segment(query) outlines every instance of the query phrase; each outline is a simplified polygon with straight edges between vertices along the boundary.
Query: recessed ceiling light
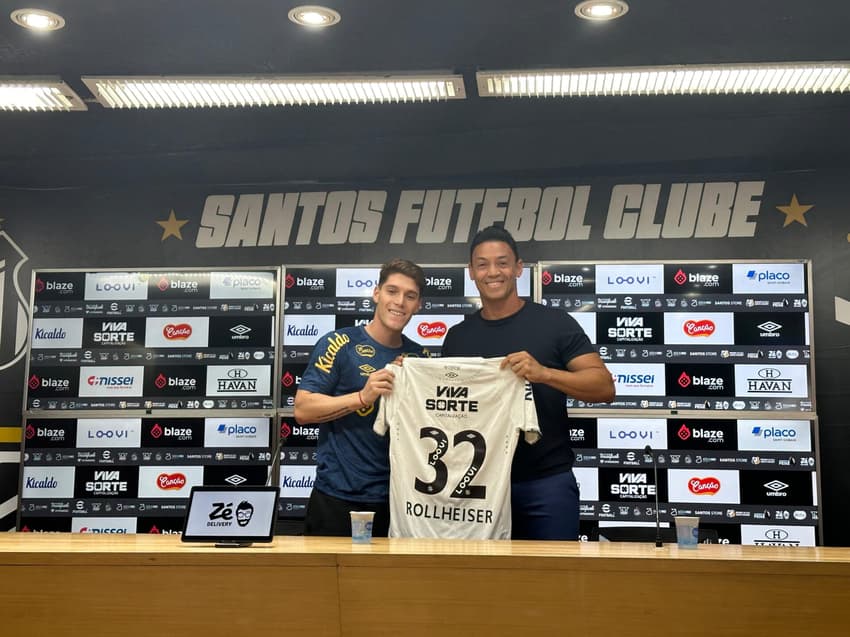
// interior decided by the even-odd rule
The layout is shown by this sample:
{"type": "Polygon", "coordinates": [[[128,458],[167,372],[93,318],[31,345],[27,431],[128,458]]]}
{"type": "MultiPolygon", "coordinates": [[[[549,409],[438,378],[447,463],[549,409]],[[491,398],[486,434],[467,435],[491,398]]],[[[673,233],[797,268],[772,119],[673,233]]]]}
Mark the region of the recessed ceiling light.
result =
{"type": "Polygon", "coordinates": [[[620,17],[624,15],[628,12],[629,8],[628,4],[622,0],[584,0],[575,7],[575,12],[577,16],[584,19],[598,21],[612,20],[620,17]]]}
{"type": "Polygon", "coordinates": [[[64,27],[65,21],[63,17],[55,13],[41,9],[27,8],[21,8],[13,11],[10,15],[11,20],[15,23],[25,28],[37,31],[52,31],[60,29],[64,27]]]}
{"type": "Polygon", "coordinates": [[[291,21],[301,26],[320,28],[331,26],[340,22],[341,18],[340,14],[336,11],[326,7],[315,5],[302,5],[294,8],[290,10],[288,16],[291,21]]]}

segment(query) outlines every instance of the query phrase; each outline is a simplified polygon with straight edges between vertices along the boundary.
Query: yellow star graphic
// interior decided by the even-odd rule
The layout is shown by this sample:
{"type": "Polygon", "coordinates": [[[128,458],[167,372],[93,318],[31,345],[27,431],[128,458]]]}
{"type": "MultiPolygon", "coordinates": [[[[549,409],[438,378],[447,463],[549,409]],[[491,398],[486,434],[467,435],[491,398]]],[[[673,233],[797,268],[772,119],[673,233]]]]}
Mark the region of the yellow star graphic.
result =
{"type": "Polygon", "coordinates": [[[168,219],[163,221],[157,221],[155,222],[163,228],[163,234],[160,241],[165,241],[168,237],[173,236],[182,241],[181,227],[189,222],[187,220],[179,220],[176,218],[174,210],[172,208],[168,219]]]}
{"type": "Polygon", "coordinates": [[[789,226],[793,222],[797,222],[807,227],[807,223],[804,216],[806,212],[813,208],[813,205],[801,205],[797,199],[796,194],[792,194],[791,203],[785,206],[775,206],[778,210],[786,215],[786,218],[782,228],[789,226]]]}

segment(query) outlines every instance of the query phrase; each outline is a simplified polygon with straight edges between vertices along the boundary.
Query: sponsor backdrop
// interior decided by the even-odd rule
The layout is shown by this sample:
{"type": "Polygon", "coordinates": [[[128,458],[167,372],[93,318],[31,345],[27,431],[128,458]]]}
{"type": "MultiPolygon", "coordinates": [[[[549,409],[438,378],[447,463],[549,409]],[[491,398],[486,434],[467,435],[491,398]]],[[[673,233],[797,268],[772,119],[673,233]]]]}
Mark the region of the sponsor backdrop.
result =
{"type": "MultiPolygon", "coordinates": [[[[152,189],[78,189],[55,191],[0,190],[2,318],[0,336],[0,418],[10,428],[20,427],[26,373],[23,359],[27,335],[27,294],[33,269],[62,268],[247,267],[281,263],[294,271],[301,263],[374,264],[399,255],[430,264],[455,264],[467,261],[469,240],[478,228],[500,221],[515,234],[527,262],[572,260],[587,263],[621,259],[672,262],[678,260],[811,259],[812,272],[812,369],[820,427],[821,467],[825,543],[850,545],[846,532],[850,517],[843,503],[850,479],[842,469],[850,444],[843,400],[850,391],[847,373],[850,345],[850,231],[844,204],[849,192],[841,174],[811,171],[790,173],[653,175],[585,179],[572,175],[531,178],[482,178],[460,182],[449,180],[331,184],[293,184],[246,187],[217,186],[152,189]]],[[[17,472],[18,458],[13,450],[1,456],[0,513],[5,529],[15,525],[17,472]]],[[[738,317],[719,316],[705,342],[728,337],[728,330],[757,339],[772,330],[738,317]]],[[[90,342],[97,333],[114,340],[121,331],[83,322],[82,326],[44,324],[44,334],[64,330],[69,343],[90,342]]],[[[62,485],[118,481],[139,489],[139,475],[103,475],[65,477],[62,485]]],[[[591,490],[623,485],[640,486],[640,475],[613,476],[599,472],[591,490]]],[[[665,329],[644,315],[644,321],[596,324],[593,329],[665,329]]],[[[736,486],[739,496],[760,489],[741,466],[736,486]]],[[[741,525],[741,541],[763,542],[761,525],[741,525]]],[[[712,477],[731,490],[733,483],[717,475],[693,476],[713,489],[712,477]]],[[[785,491],[799,493],[801,486],[786,480],[785,491]]],[[[667,492],[674,488],[671,474],[665,474],[667,492]]],[[[801,328],[789,324],[781,339],[801,328]]],[[[13,430],[2,439],[20,437],[13,430]]],[[[127,332],[137,330],[128,320],[127,332]]]]}

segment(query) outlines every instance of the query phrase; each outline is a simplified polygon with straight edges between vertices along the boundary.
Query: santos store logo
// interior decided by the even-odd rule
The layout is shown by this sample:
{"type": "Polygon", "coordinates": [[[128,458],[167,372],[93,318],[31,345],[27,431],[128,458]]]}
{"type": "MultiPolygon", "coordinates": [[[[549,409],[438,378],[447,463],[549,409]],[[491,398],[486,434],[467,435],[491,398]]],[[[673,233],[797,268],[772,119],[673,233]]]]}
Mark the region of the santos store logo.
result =
{"type": "Polygon", "coordinates": [[[141,446],[141,418],[86,419],[80,418],[78,422],[77,431],[77,447],[86,448],[137,448],[141,446]]]}

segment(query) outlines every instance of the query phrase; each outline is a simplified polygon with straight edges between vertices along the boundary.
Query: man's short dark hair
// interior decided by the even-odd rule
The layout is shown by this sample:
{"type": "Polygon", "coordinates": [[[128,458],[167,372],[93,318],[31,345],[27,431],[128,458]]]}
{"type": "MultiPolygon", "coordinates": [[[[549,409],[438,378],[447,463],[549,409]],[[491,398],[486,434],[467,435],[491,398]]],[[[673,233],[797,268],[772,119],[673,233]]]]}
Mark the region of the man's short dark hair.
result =
{"type": "Polygon", "coordinates": [[[520,259],[516,242],[510,233],[502,227],[493,225],[479,231],[474,237],[470,245],[470,262],[472,259],[472,255],[476,247],[481,243],[494,241],[506,243],[512,250],[517,261],[520,259]]]}
{"type": "Polygon", "coordinates": [[[386,281],[389,276],[396,273],[404,275],[414,280],[419,290],[420,296],[424,291],[426,284],[424,272],[421,267],[411,261],[404,259],[393,259],[383,265],[380,272],[378,286],[382,286],[386,281]]]}

